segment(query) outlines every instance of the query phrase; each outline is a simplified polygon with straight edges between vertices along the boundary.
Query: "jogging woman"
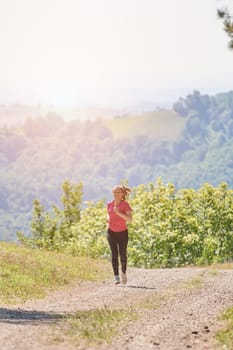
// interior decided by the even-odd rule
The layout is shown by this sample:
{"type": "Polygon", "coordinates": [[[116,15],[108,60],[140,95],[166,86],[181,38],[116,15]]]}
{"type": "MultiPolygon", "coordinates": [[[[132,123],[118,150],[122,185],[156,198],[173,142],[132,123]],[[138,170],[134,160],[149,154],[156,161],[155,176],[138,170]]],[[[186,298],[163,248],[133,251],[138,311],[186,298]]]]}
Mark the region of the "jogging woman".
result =
{"type": "Polygon", "coordinates": [[[111,251],[112,257],[112,266],[114,274],[114,284],[120,284],[119,267],[119,260],[118,258],[120,254],[121,267],[122,275],[121,274],[123,284],[127,284],[127,277],[126,273],[127,265],[127,256],[128,234],[127,223],[132,222],[132,210],[129,204],[126,200],[127,196],[132,191],[127,187],[118,185],[113,188],[112,192],[114,199],[107,204],[108,218],[108,226],[107,237],[111,251]]]}

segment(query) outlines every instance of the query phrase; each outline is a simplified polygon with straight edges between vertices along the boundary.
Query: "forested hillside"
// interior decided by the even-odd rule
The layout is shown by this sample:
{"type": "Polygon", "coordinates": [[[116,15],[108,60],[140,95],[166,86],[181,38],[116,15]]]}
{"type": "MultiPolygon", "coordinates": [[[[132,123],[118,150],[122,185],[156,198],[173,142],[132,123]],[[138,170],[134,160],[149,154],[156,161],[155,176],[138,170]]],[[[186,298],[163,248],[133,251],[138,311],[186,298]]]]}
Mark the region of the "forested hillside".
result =
{"type": "Polygon", "coordinates": [[[33,119],[27,118],[22,127],[5,127],[0,130],[0,236],[2,240],[15,240],[17,230],[29,231],[29,222],[31,215],[33,200],[38,199],[48,209],[52,203],[59,205],[62,183],[67,179],[75,183],[83,182],[84,199],[96,201],[100,199],[107,200],[111,195],[111,187],[122,180],[127,181],[131,187],[155,181],[160,176],[164,182],[173,182],[177,188],[199,188],[205,181],[216,187],[220,182],[227,182],[232,189],[233,185],[232,171],[233,160],[233,92],[222,93],[215,96],[201,95],[197,90],[190,95],[179,99],[174,105],[172,110],[159,110],[138,116],[116,116],[113,120],[100,119],[81,122],[77,120],[65,122],[62,117],[53,114],[33,119]]]}

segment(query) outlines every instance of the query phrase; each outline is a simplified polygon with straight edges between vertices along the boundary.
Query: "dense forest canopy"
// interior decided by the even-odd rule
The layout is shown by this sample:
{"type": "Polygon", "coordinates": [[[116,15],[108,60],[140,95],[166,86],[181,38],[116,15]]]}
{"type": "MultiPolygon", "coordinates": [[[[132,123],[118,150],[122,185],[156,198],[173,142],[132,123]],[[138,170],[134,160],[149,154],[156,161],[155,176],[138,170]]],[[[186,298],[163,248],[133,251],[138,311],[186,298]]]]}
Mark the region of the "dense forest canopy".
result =
{"type": "Polygon", "coordinates": [[[233,160],[233,92],[223,93],[214,96],[202,95],[196,90],[192,94],[181,98],[173,105],[173,110],[158,110],[138,116],[117,116],[109,120],[102,118],[84,121],[74,120],[66,122],[62,117],[56,114],[50,114],[36,118],[28,117],[22,126],[1,127],[0,133],[0,239],[5,240],[14,240],[18,229],[28,232],[28,223],[32,214],[32,202],[38,198],[45,208],[49,208],[52,203],[58,204],[61,196],[61,184],[67,179],[75,183],[83,182],[84,200],[96,201],[101,199],[105,201],[111,196],[111,189],[113,185],[123,180],[133,187],[155,181],[158,177],[162,177],[164,182],[173,182],[177,188],[192,188],[197,189],[207,182],[215,186],[222,182],[226,182],[232,189],[233,185],[232,171],[233,160]],[[116,132],[116,122],[119,129],[123,132],[116,132]]]}

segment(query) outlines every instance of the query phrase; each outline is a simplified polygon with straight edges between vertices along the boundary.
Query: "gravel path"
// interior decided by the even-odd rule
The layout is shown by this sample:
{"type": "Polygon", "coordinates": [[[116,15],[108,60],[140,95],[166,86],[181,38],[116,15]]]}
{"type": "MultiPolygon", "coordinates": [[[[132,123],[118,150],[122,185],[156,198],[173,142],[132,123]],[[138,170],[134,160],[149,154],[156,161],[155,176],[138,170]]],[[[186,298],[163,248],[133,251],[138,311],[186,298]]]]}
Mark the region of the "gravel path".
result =
{"type": "Polygon", "coordinates": [[[99,349],[120,350],[124,349],[133,350],[141,349],[176,350],[188,349],[203,350],[212,350],[217,348],[214,339],[215,332],[222,326],[222,322],[218,320],[218,316],[228,307],[233,305],[233,270],[213,270],[202,268],[182,268],[178,269],[155,269],[151,270],[139,269],[128,269],[128,286],[113,285],[111,280],[98,283],[84,283],[80,285],[75,285],[68,290],[57,291],[48,295],[46,299],[29,301],[20,305],[12,306],[0,304],[0,338],[1,350],[48,350],[99,349]],[[61,317],[79,310],[87,310],[110,306],[115,308],[120,307],[133,307],[138,310],[140,305],[140,318],[136,321],[124,324],[120,333],[115,337],[110,345],[103,345],[94,347],[77,345],[73,345],[67,339],[62,342],[48,340],[50,334],[54,335],[54,329],[61,330],[61,317]],[[151,301],[150,307],[143,307],[146,299],[151,301]]]}

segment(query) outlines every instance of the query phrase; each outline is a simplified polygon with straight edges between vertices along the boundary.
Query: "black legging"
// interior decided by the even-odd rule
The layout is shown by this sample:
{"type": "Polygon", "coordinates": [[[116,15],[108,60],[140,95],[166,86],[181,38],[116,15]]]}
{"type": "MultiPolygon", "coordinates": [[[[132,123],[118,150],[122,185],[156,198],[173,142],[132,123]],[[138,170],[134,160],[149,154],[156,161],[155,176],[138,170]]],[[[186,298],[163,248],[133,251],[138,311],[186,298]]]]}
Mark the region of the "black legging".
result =
{"type": "Polygon", "coordinates": [[[127,264],[127,255],[128,235],[128,230],[126,230],[122,232],[114,232],[109,229],[108,229],[107,233],[107,237],[110,247],[112,255],[112,264],[114,275],[119,275],[119,270],[118,253],[119,251],[121,264],[122,272],[124,273],[126,272],[127,264]]]}

